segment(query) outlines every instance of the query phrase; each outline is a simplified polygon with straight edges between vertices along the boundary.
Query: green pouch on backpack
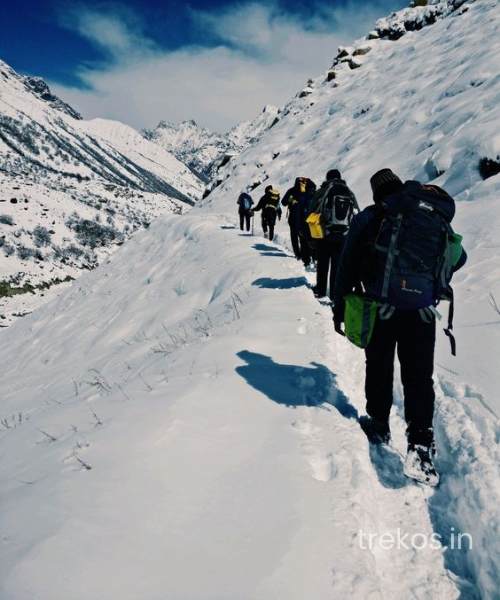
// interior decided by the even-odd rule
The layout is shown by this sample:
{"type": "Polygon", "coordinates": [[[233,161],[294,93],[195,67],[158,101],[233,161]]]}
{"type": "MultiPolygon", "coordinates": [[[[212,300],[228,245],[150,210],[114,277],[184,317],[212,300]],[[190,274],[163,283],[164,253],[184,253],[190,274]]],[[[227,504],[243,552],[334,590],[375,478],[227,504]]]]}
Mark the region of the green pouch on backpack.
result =
{"type": "Polygon", "coordinates": [[[345,333],[347,338],[356,346],[362,348],[366,348],[370,342],[373,332],[377,317],[378,303],[358,294],[350,293],[345,298],[345,333]]]}
{"type": "Polygon", "coordinates": [[[461,257],[462,253],[462,245],[463,237],[459,234],[454,232],[448,235],[448,248],[447,248],[449,259],[450,264],[454,267],[459,261],[461,257]]]}

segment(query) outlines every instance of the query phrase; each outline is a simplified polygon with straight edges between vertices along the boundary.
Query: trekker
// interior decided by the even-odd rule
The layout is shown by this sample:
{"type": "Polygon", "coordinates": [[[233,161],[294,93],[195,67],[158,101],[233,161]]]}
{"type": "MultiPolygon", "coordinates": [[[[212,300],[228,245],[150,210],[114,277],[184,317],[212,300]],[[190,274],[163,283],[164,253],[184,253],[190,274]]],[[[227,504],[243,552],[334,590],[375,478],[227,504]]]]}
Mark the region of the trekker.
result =
{"type": "Polygon", "coordinates": [[[261,219],[262,227],[265,237],[268,233],[268,238],[271,242],[274,238],[274,232],[277,216],[280,220],[281,218],[280,195],[278,190],[271,185],[270,185],[265,188],[265,193],[259,201],[257,205],[253,210],[253,212],[262,211],[262,217],[261,219]]]}
{"type": "Polygon", "coordinates": [[[287,191],[282,201],[282,205],[288,207],[288,221],[290,229],[290,234],[293,251],[297,260],[302,260],[305,267],[309,266],[311,259],[310,237],[306,219],[309,213],[312,200],[316,187],[313,181],[304,177],[298,177],[295,181],[294,186],[287,191]]]}
{"type": "MultiPolygon", "coordinates": [[[[404,470],[406,475],[423,483],[437,486],[439,479],[433,461],[435,453],[433,422],[435,394],[433,386],[434,355],[436,332],[436,305],[440,299],[454,299],[450,283],[453,272],[462,267],[467,257],[461,245],[461,238],[451,230],[450,224],[455,212],[455,201],[441,188],[412,181],[403,182],[389,169],[383,169],[370,178],[374,203],[354,217],[345,244],[338,270],[335,289],[334,323],[336,331],[343,335],[342,324],[345,318],[345,297],[362,285],[364,306],[374,307],[375,322],[371,338],[366,347],[366,378],[365,387],[367,416],[360,418],[360,424],[372,443],[390,443],[389,419],[393,398],[393,374],[396,347],[401,368],[408,447],[404,470]],[[450,239],[455,244],[454,258],[450,252],[450,239]]],[[[453,341],[451,309],[447,333],[453,341]]]]}
{"type": "Polygon", "coordinates": [[[243,231],[246,227],[246,231],[249,232],[251,228],[252,208],[253,204],[254,204],[253,200],[249,194],[245,192],[242,192],[239,197],[237,201],[240,223],[240,230],[243,231]]]}
{"type": "Polygon", "coordinates": [[[333,302],[335,282],[337,267],[353,215],[359,212],[359,207],[355,196],[341,176],[340,172],[336,169],[331,169],[326,175],[326,179],[316,193],[312,202],[311,211],[320,215],[320,220],[323,233],[323,237],[315,241],[317,257],[317,281],[312,290],[317,298],[324,298],[327,294],[328,283],[330,298],[333,302]]]}

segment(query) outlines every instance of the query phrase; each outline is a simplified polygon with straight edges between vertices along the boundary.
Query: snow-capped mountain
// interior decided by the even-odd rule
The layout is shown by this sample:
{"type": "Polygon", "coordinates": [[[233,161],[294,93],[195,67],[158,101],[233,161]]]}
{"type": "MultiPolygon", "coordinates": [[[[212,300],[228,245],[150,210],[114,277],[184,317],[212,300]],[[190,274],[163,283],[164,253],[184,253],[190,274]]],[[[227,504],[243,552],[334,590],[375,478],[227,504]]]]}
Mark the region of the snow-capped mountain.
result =
{"type": "Polygon", "coordinates": [[[240,123],[229,131],[223,134],[210,131],[200,126],[193,120],[184,121],[178,124],[161,121],[156,128],[143,131],[144,136],[172,153],[180,160],[186,164],[198,175],[204,178],[207,183],[215,177],[218,169],[234,156],[253,143],[268,129],[276,122],[279,111],[275,106],[267,105],[255,119],[240,123]]]}
{"type": "Polygon", "coordinates": [[[407,24],[404,35],[392,40],[375,32],[339,51],[332,69],[311,82],[288,103],[275,126],[219,172],[224,181],[187,214],[163,216],[117,251],[111,260],[83,276],[55,300],[1,332],[0,484],[0,597],[12,600],[152,599],[156,598],[294,600],[339,598],[397,600],[404,598],[497,600],[499,585],[500,475],[498,470],[500,420],[498,352],[500,345],[500,151],[498,131],[500,120],[500,14],[497,0],[449,1],[411,9],[416,23],[435,5],[444,10],[434,22],[418,31],[402,11],[389,18],[407,24]],[[319,182],[331,167],[339,168],[364,207],[371,202],[369,177],[381,167],[390,167],[402,177],[437,183],[454,195],[458,206],[453,228],[463,234],[469,262],[454,278],[458,358],[451,358],[445,335],[439,335],[435,373],[437,465],[442,477],[440,487],[431,490],[408,481],[402,474],[405,429],[401,382],[396,382],[391,447],[370,447],[358,424],[358,415],[364,411],[364,353],[333,332],[330,307],[318,305],[309,288],[312,278],[291,255],[287,222],[279,222],[276,244],[261,238],[257,219],[255,237],[236,231],[236,197],[243,188],[259,194],[267,181],[284,191],[301,174],[319,182]]]}
{"type": "Polygon", "coordinates": [[[76,111],[52,94],[43,80],[19,75],[5,63],[0,62],[0,258],[1,267],[0,325],[10,322],[13,314],[22,314],[32,309],[54,284],[76,277],[81,269],[91,268],[133,232],[164,212],[183,210],[201,196],[204,184],[196,175],[170,153],[145,139],[133,129],[120,123],[103,120],[84,121],[76,111]]]}

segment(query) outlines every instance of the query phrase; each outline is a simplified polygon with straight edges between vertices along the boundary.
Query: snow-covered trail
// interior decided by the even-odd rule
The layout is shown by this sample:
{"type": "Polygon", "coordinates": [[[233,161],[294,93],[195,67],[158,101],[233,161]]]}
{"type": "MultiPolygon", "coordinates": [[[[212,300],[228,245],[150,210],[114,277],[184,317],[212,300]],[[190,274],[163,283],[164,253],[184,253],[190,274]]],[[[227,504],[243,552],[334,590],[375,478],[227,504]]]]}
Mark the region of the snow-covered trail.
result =
{"type": "MultiPolygon", "coordinates": [[[[381,457],[371,451],[355,417],[363,408],[363,355],[332,333],[329,310],[315,303],[301,267],[278,245],[239,234],[226,216],[194,213],[162,219],[128,243],[109,264],[84,277],[59,298],[2,333],[2,377],[1,492],[0,597],[12,600],[106,599],[198,599],[343,598],[494,598],[495,532],[499,520],[493,491],[497,481],[479,483],[475,478],[494,471],[482,439],[469,439],[466,450],[477,455],[478,475],[467,473],[457,443],[457,459],[436,493],[404,480],[397,452],[381,457]],[[479,546],[466,556],[429,548],[369,549],[359,534],[419,534],[423,540],[465,522],[470,519],[479,546]],[[478,509],[489,515],[489,533],[474,521],[478,509]],[[451,521],[448,508],[453,507],[451,491],[463,514],[451,521]],[[469,476],[467,494],[461,480],[469,476]]],[[[403,425],[396,414],[394,428],[402,446],[403,425]]]]}

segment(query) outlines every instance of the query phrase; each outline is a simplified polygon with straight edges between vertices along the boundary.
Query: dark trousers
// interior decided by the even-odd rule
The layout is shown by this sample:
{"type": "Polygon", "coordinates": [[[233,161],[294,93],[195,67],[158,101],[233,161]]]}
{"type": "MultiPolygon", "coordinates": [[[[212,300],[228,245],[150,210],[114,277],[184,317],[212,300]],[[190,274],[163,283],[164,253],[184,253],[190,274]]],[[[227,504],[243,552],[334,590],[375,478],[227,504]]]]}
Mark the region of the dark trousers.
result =
{"type": "Polygon", "coordinates": [[[333,300],[337,267],[343,246],[343,238],[338,240],[330,240],[326,239],[318,240],[316,245],[317,261],[317,276],[316,291],[317,295],[321,297],[326,296],[328,282],[330,298],[333,300]]]}
{"type": "Polygon", "coordinates": [[[299,241],[299,233],[298,229],[294,227],[291,223],[289,223],[290,227],[290,235],[292,247],[296,258],[301,258],[301,249],[299,241]]]}
{"type": "Polygon", "coordinates": [[[428,429],[432,427],[435,396],[433,384],[434,353],[436,334],[436,322],[424,323],[418,311],[396,311],[389,320],[378,319],[370,343],[366,349],[366,377],[365,390],[367,402],[366,411],[371,417],[387,423],[393,401],[393,383],[395,352],[397,348],[401,371],[401,376],[404,392],[404,403],[405,417],[408,429],[408,440],[414,443],[428,443],[429,439],[428,429]]]}
{"type": "Polygon", "coordinates": [[[299,236],[300,252],[300,256],[305,266],[308,266],[311,262],[311,253],[310,242],[307,235],[303,232],[299,232],[299,236]]]}
{"type": "Polygon", "coordinates": [[[250,211],[241,211],[239,212],[240,224],[240,230],[244,231],[245,227],[247,232],[250,231],[251,218],[251,214],[250,211]]]}
{"type": "Polygon", "coordinates": [[[265,234],[269,232],[268,238],[271,242],[274,238],[274,231],[276,222],[277,214],[275,209],[270,207],[263,208],[262,217],[262,227],[265,234]]]}
{"type": "Polygon", "coordinates": [[[289,221],[290,231],[290,236],[293,250],[296,258],[302,259],[305,266],[309,265],[311,261],[311,251],[307,235],[293,224],[289,221]]]}

